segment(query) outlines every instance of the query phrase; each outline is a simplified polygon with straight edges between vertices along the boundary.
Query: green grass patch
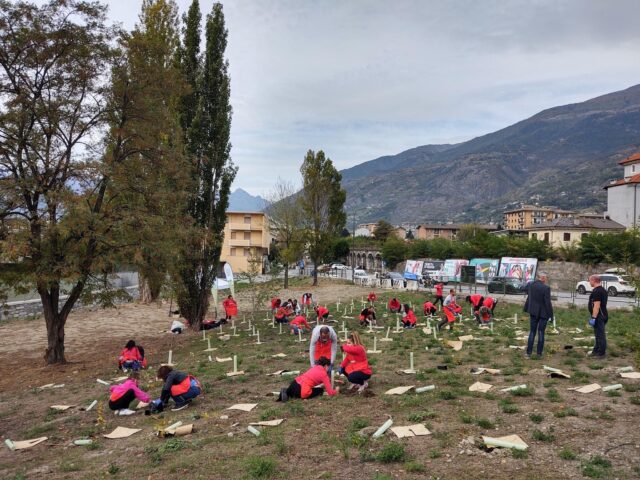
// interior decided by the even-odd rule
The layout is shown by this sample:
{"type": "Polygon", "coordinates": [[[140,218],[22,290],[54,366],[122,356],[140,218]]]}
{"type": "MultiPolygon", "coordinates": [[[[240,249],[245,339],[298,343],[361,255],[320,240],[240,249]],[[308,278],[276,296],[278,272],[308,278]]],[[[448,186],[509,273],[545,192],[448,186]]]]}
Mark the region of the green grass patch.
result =
{"type": "Polygon", "coordinates": [[[532,436],[533,439],[538,441],[547,442],[552,442],[555,440],[555,436],[553,434],[544,432],[537,429],[533,431],[532,436]]]}
{"type": "Polygon", "coordinates": [[[533,422],[537,424],[541,423],[544,419],[544,416],[541,414],[532,413],[530,414],[529,415],[529,419],[533,422]]]}
{"type": "Polygon", "coordinates": [[[377,455],[376,458],[379,462],[384,463],[394,463],[405,462],[407,459],[407,454],[404,445],[399,443],[394,442],[390,442],[385,445],[377,455]]]}
{"type": "Polygon", "coordinates": [[[610,477],[612,466],[610,461],[596,454],[587,461],[583,463],[582,470],[582,474],[587,477],[592,478],[606,478],[610,477]]]}
{"type": "Polygon", "coordinates": [[[269,457],[257,456],[253,456],[245,460],[244,464],[244,468],[249,478],[258,480],[274,478],[277,473],[277,463],[275,459],[269,457]]]}
{"type": "Polygon", "coordinates": [[[577,459],[577,455],[570,447],[566,446],[565,446],[558,454],[561,459],[569,461],[577,459]]]}
{"type": "Polygon", "coordinates": [[[547,390],[546,395],[549,401],[556,403],[558,403],[563,401],[563,399],[559,393],[555,388],[551,388],[547,390]]]}

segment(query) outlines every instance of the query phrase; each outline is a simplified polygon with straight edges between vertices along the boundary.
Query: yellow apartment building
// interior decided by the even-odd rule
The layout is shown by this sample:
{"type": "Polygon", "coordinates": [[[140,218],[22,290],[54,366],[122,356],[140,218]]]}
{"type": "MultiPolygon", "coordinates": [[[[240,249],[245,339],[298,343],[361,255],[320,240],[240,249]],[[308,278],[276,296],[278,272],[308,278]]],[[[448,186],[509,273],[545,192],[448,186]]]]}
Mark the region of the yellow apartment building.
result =
{"type": "Polygon", "coordinates": [[[220,261],[229,263],[235,273],[249,271],[249,260],[253,258],[262,258],[264,266],[271,241],[268,218],[264,212],[231,212],[227,211],[223,246],[220,261]]]}
{"type": "Polygon", "coordinates": [[[549,222],[555,219],[573,217],[576,212],[558,209],[553,207],[544,207],[529,205],[523,205],[522,207],[504,212],[503,217],[504,223],[503,228],[506,230],[525,230],[538,225],[544,222],[549,222]]]}

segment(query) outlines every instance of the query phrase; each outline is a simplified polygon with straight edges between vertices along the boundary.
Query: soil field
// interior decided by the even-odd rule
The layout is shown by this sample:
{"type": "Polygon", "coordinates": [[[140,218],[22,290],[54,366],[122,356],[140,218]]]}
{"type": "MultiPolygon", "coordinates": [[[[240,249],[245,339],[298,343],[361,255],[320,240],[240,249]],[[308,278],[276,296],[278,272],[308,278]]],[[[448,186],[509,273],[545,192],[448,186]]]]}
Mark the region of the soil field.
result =
{"type": "MultiPolygon", "coordinates": [[[[266,376],[277,370],[305,370],[309,367],[308,344],[284,332],[281,336],[262,312],[256,322],[262,344],[257,346],[242,318],[249,309],[248,291],[239,293],[240,317],[235,321],[239,336],[223,341],[215,330],[208,333],[215,351],[206,353],[201,333],[169,334],[168,305],[124,305],[115,310],[74,311],[67,324],[67,366],[43,367],[42,358],[46,338],[43,320],[13,321],[0,326],[0,357],[6,372],[0,378],[0,433],[4,439],[22,440],[45,436],[48,440],[27,450],[0,449],[0,478],[244,479],[271,478],[336,479],[443,478],[549,479],[564,478],[640,478],[640,380],[620,378],[617,367],[637,366],[640,315],[635,312],[614,312],[608,325],[609,357],[596,361],[585,356],[593,340],[581,309],[557,310],[557,334],[549,326],[544,359],[527,360],[519,349],[529,328],[520,304],[498,304],[493,332],[478,327],[470,318],[435,337],[419,328],[389,335],[394,340],[384,343],[385,329],[370,333],[359,327],[356,318],[367,290],[326,280],[317,288],[298,283],[290,292],[280,292],[284,299],[309,290],[331,309],[336,330],[358,330],[371,350],[375,334],[380,353],[368,355],[374,372],[366,395],[348,394],[344,382],[339,396],[277,403],[271,393],[290,383],[292,377],[266,376]],[[152,415],[114,416],[107,407],[108,388],[95,379],[111,380],[122,375],[116,368],[116,356],[129,337],[144,345],[152,368],[142,373],[141,387],[158,398],[161,384],[155,379],[155,370],[172,349],[175,366],[201,379],[205,392],[186,410],[152,415]],[[431,435],[399,439],[389,430],[376,441],[369,434],[391,417],[395,427],[423,423],[431,435]],[[524,452],[482,448],[481,435],[496,437],[517,433],[530,447],[524,452]],[[194,434],[178,438],[158,438],[155,430],[178,421],[194,424],[194,434]],[[592,383],[603,386],[620,383],[624,388],[610,392],[579,393],[567,389],[592,383]],[[392,396],[384,394],[390,387],[436,385],[433,391],[392,396]],[[101,436],[119,426],[142,429],[127,439],[110,440],[101,436]],[[259,438],[247,432],[248,423],[283,418],[280,426],[262,428],[259,438]],[[226,377],[233,365],[215,359],[237,355],[242,376],[226,377]],[[444,343],[463,335],[474,335],[458,352],[444,343]],[[481,366],[501,369],[499,375],[472,375],[471,368],[481,366]],[[469,392],[469,386],[477,381],[493,385],[487,393],[469,392]],[[562,369],[570,378],[550,378],[543,365],[562,369]],[[251,412],[226,409],[235,403],[257,403],[251,412]],[[416,374],[397,373],[409,367],[409,355],[413,351],[416,374]],[[91,446],[72,446],[73,439],[92,438],[91,446]],[[528,386],[519,392],[500,392],[502,388],[523,384],[528,386]],[[36,387],[49,383],[64,384],[62,388],[41,390],[36,387]],[[79,409],[97,399],[99,405],[89,413],[79,409]],[[56,403],[75,406],[61,412],[50,409],[56,403]],[[339,312],[334,301],[342,299],[339,312]]],[[[396,317],[383,312],[390,293],[379,292],[378,314],[380,325],[395,327],[396,317]]],[[[400,300],[421,305],[426,295],[401,293],[400,300]]]]}

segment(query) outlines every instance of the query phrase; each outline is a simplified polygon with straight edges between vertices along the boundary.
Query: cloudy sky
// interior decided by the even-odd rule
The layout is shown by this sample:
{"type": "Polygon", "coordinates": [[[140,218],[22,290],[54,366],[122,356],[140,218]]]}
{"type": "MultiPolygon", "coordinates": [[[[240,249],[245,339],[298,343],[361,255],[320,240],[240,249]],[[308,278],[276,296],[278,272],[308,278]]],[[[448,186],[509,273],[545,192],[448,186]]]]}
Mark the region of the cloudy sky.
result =
{"type": "MultiPolygon", "coordinates": [[[[232,81],[233,126],[232,131],[232,157],[240,169],[234,185],[255,194],[267,194],[278,176],[298,181],[301,161],[308,149],[323,149],[339,169],[424,144],[460,142],[507,126],[546,108],[581,101],[640,83],[640,1],[634,0],[551,0],[450,0],[446,1],[374,0],[232,0],[223,2],[229,34],[228,54],[232,81]]],[[[130,28],[136,23],[141,0],[109,0],[111,18],[130,28]]],[[[203,14],[211,11],[212,0],[199,0],[203,14]]],[[[192,0],[176,0],[183,13],[192,0]]]]}

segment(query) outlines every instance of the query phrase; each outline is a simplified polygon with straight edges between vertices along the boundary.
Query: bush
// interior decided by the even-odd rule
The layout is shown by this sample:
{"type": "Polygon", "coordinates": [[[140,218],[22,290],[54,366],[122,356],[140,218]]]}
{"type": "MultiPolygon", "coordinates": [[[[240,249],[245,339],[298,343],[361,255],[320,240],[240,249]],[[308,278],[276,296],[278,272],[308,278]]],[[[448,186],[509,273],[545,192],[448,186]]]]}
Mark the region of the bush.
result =
{"type": "Polygon", "coordinates": [[[534,430],[532,436],[534,440],[546,442],[552,442],[556,439],[555,438],[551,433],[546,433],[542,431],[538,430],[534,430]]]}
{"type": "Polygon", "coordinates": [[[544,416],[542,414],[538,414],[532,413],[529,416],[530,420],[535,423],[540,423],[544,420],[544,416]]]}
{"type": "Polygon", "coordinates": [[[250,478],[255,479],[269,479],[274,477],[277,472],[277,461],[268,457],[249,457],[245,463],[245,469],[250,478]]]}
{"type": "Polygon", "coordinates": [[[594,478],[606,478],[610,476],[610,472],[612,465],[610,461],[598,455],[595,455],[588,461],[583,464],[582,474],[587,477],[594,478]]]}
{"type": "Polygon", "coordinates": [[[576,453],[572,451],[570,447],[565,446],[559,453],[559,457],[564,460],[575,460],[577,457],[576,453]]]}
{"type": "Polygon", "coordinates": [[[406,461],[407,456],[404,445],[396,442],[393,442],[386,444],[378,454],[376,458],[379,461],[383,463],[395,463],[402,462],[406,461]]]}

